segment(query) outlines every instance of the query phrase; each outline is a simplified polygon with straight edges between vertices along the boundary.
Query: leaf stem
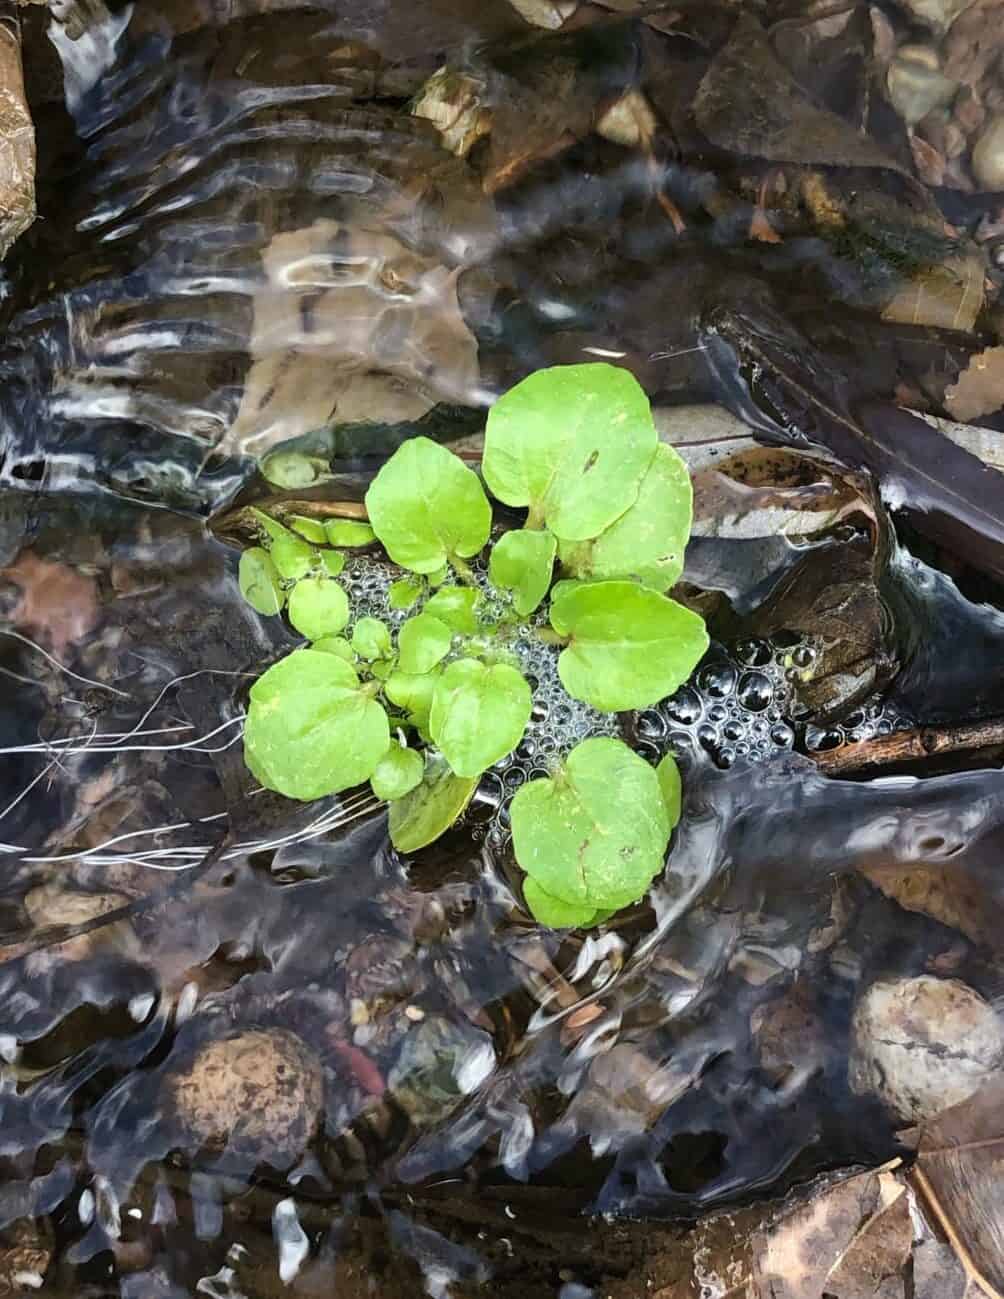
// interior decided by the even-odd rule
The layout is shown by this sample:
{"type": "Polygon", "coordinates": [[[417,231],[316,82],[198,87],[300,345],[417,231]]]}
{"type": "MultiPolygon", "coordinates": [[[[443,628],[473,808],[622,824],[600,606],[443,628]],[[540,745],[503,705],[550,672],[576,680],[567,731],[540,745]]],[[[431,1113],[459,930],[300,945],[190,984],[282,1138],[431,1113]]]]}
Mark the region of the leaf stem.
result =
{"type": "Polygon", "coordinates": [[[540,641],[545,644],[555,646],[567,646],[570,642],[571,637],[562,636],[556,632],[546,627],[537,628],[535,634],[540,641]]]}
{"type": "Polygon", "coordinates": [[[475,586],[476,582],[475,575],[469,565],[460,557],[451,553],[449,561],[463,585],[471,586],[475,586]]]}

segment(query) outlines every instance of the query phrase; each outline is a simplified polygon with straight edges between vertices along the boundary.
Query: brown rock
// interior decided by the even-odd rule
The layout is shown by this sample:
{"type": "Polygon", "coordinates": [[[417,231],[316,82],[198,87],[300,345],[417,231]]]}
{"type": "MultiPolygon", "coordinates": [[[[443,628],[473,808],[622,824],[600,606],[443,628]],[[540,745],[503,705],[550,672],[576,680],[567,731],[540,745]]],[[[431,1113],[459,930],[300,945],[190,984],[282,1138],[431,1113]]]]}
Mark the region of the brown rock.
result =
{"type": "Polygon", "coordinates": [[[323,1105],[323,1077],[320,1062],[297,1036],[282,1030],[248,1030],[236,1036],[209,1043],[197,1053],[185,1072],[169,1080],[167,1091],[182,1128],[193,1147],[221,1151],[225,1149],[283,1170],[300,1158],[319,1125],[323,1105]]]}

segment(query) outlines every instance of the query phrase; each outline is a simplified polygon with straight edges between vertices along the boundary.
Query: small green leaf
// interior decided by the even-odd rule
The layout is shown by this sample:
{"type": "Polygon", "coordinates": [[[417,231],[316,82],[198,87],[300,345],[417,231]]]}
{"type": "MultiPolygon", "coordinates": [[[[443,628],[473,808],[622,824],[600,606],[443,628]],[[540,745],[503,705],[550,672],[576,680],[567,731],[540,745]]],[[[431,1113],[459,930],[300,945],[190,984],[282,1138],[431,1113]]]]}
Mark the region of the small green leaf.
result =
{"type": "Polygon", "coordinates": [[[369,671],[372,677],[381,681],[386,681],[396,669],[396,661],[393,658],[389,659],[382,659],[374,661],[369,664],[369,671]]]}
{"type": "Polygon", "coordinates": [[[522,869],[554,898],[598,908],[617,909],[638,899],[662,868],[668,837],[667,818],[656,770],[620,740],[600,736],[579,743],[554,777],[529,781],[516,792],[510,809],[515,856],[522,869]]]}
{"type": "Polygon", "coordinates": [[[322,545],[328,543],[324,524],[320,521],[307,516],[294,515],[289,518],[290,528],[308,541],[322,545]]]}
{"type": "Polygon", "coordinates": [[[411,607],[420,597],[423,591],[422,581],[412,578],[398,580],[392,583],[388,591],[388,603],[391,610],[403,610],[411,607]]]}
{"type": "Polygon", "coordinates": [[[323,569],[329,577],[339,577],[345,566],[345,557],[340,551],[332,550],[319,551],[319,558],[323,569]]]}
{"type": "Polygon", "coordinates": [[[491,492],[507,505],[530,507],[531,522],[545,522],[555,535],[567,541],[585,540],[597,536],[634,503],[659,441],[646,394],[628,370],[604,363],[553,367],[533,373],[498,400],[488,414],[482,470],[491,492]]]}
{"type": "Polygon", "coordinates": [[[661,443],[641,483],[637,501],[592,542],[559,543],[558,551],[564,568],[578,577],[600,579],[632,579],[659,591],[666,591],[678,580],[683,570],[684,554],[692,523],[692,485],[686,464],[672,447],[661,443]]]}
{"type": "Polygon", "coordinates": [[[423,436],[406,440],[380,470],[366,494],[366,506],[374,530],[393,561],[417,573],[432,574],[453,556],[469,557],[480,551],[488,539],[491,523],[491,510],[478,476],[446,448],[423,436]]]}
{"type": "Polygon", "coordinates": [[[351,665],[335,655],[306,649],[294,652],[267,670],[252,686],[244,739],[246,763],[261,784],[290,798],[309,801],[368,781],[391,743],[387,714],[359,681],[351,665]]]}
{"type": "Polygon", "coordinates": [[[348,598],[343,588],[334,580],[322,577],[307,577],[298,581],[289,596],[288,612],[290,621],[294,628],[309,640],[337,636],[345,627],[349,618],[348,598]]]}
{"type": "Polygon", "coordinates": [[[561,610],[564,601],[571,592],[586,584],[579,579],[562,579],[552,587],[550,595],[550,609],[549,614],[552,628],[561,636],[568,636],[568,628],[563,624],[559,625],[561,618],[561,610]],[[555,621],[556,615],[559,621],[555,621]]]}
{"type": "Polygon", "coordinates": [[[429,586],[434,589],[440,587],[445,581],[449,574],[450,570],[449,565],[445,563],[426,575],[429,586]]]}
{"type": "Polygon", "coordinates": [[[387,679],[384,686],[384,691],[388,700],[406,713],[410,722],[422,732],[428,730],[433,697],[440,670],[428,673],[417,674],[395,671],[387,679]]]}
{"type": "Polygon", "coordinates": [[[441,754],[427,753],[425,770],[422,781],[408,794],[389,805],[389,834],[394,847],[401,853],[413,853],[437,839],[457,820],[467,806],[477,787],[478,778],[465,778],[455,775],[441,754]]]}
{"type": "Polygon", "coordinates": [[[316,651],[333,654],[351,664],[355,664],[356,656],[349,642],[344,637],[336,636],[334,637],[324,637],[313,642],[311,648],[316,651]]]}
{"type": "Polygon", "coordinates": [[[475,659],[465,658],[448,664],[435,688],[430,719],[430,733],[455,774],[474,778],[516,747],[524,733],[531,714],[532,698],[529,685],[515,668],[502,664],[489,667],[475,659]]]}
{"type": "Polygon", "coordinates": [[[327,468],[326,462],[297,452],[277,452],[265,457],[260,466],[262,474],[269,482],[283,489],[290,489],[306,487],[314,484],[327,468]]]}
{"type": "Polygon", "coordinates": [[[279,575],[268,553],[262,547],[252,547],[241,554],[238,573],[240,590],[248,604],[260,614],[267,616],[279,614],[285,602],[285,594],[280,585],[279,575]]]}
{"type": "Polygon", "coordinates": [[[523,529],[505,533],[492,549],[489,565],[490,580],[498,589],[514,592],[514,608],[521,616],[527,616],[539,606],[550,585],[557,542],[549,531],[523,529]]]}
{"type": "Polygon", "coordinates": [[[571,638],[558,660],[559,677],[569,694],[601,711],[623,711],[647,708],[673,692],[685,681],[706,650],[709,642],[702,618],[662,594],[631,582],[608,581],[584,584],[564,592],[551,605],[551,624],[561,634],[571,638]]]}
{"type": "Polygon", "coordinates": [[[405,621],[400,628],[398,635],[399,661],[402,672],[416,674],[428,673],[445,656],[451,647],[452,635],[450,627],[433,615],[424,611],[405,621]]]}
{"type": "Polygon", "coordinates": [[[593,922],[597,914],[596,909],[590,905],[564,901],[549,894],[533,879],[527,877],[523,887],[524,898],[531,913],[539,923],[552,928],[575,928],[588,926],[593,922]]]}
{"type": "Polygon", "coordinates": [[[477,608],[482,598],[480,592],[474,588],[457,586],[445,586],[435,592],[425,604],[423,611],[437,617],[454,631],[463,634],[475,634],[478,630],[477,608]]]}
{"type": "Polygon", "coordinates": [[[377,766],[370,780],[373,791],[379,799],[389,802],[402,798],[418,785],[423,777],[424,765],[421,754],[392,741],[391,745],[377,766]]]}
{"type": "Polygon", "coordinates": [[[367,545],[374,541],[376,535],[371,525],[365,522],[339,519],[331,519],[326,521],[324,528],[328,543],[333,546],[346,547],[359,547],[367,545]]]}
{"type": "Polygon", "coordinates": [[[682,811],[682,783],[678,764],[672,754],[667,754],[655,767],[668,817],[668,828],[671,832],[679,822],[682,811]]]}
{"type": "Polygon", "coordinates": [[[363,617],[356,622],[352,632],[352,648],[364,659],[373,660],[387,657],[391,652],[392,645],[390,630],[381,620],[371,617],[363,617]]]}

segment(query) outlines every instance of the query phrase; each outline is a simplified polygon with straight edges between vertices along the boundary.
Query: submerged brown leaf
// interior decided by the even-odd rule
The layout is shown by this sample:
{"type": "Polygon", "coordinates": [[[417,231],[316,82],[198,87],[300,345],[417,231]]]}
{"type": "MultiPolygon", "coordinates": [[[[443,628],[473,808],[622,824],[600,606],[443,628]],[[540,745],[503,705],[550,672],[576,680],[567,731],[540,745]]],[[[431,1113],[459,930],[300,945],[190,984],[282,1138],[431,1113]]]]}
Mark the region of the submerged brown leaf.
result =
{"type": "Polygon", "coordinates": [[[989,348],[973,357],[968,367],[960,375],[956,384],[946,390],[945,403],[948,410],[956,418],[962,421],[968,421],[995,413],[1004,406],[1004,346],[989,348]]]}
{"type": "Polygon", "coordinates": [[[953,258],[923,271],[897,292],[881,313],[887,321],[969,332],[973,329],[984,299],[984,270],[982,260],[977,254],[953,258]]]}

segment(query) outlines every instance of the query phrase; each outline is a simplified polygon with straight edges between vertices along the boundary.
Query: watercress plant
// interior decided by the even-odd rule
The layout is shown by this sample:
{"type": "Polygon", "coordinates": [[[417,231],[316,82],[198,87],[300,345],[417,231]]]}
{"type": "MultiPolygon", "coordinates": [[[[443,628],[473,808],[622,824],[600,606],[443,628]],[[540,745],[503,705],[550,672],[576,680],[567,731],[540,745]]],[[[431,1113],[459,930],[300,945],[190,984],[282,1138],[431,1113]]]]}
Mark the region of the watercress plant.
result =
{"type": "MultiPolygon", "coordinates": [[[[513,648],[521,638],[538,636],[559,649],[558,672],[567,694],[602,711],[642,710],[670,694],[688,677],[709,644],[702,619],[665,594],[681,575],[693,504],[689,474],[675,450],[659,443],[646,395],[629,372],[603,363],[538,371],[497,401],[487,418],[482,473],[498,501],[528,510],[524,526],[497,536],[488,555],[487,584],[468,564],[489,545],[493,513],[479,476],[451,451],[423,436],[406,441],[380,470],[365,496],[369,523],[293,516],[288,527],[257,511],[260,541],[240,558],[239,581],[247,601],[263,616],[286,615],[308,643],[268,669],[252,687],[244,739],[247,764],[261,784],[294,799],[310,800],[369,781],[377,797],[390,802],[389,834],[400,852],[414,852],[444,833],[467,807],[483,772],[517,747],[531,718],[532,693],[513,648]],[[354,617],[347,593],[337,579],[345,561],[341,548],[377,543],[406,574],[389,588],[389,607],[409,614],[396,631],[375,617],[354,617]]],[[[512,798],[511,816],[514,853],[526,876],[524,899],[539,922],[557,927],[595,924],[642,896],[659,870],[681,806],[680,777],[672,756],[653,767],[617,738],[583,740],[547,777],[529,781],[512,798]]]]}

